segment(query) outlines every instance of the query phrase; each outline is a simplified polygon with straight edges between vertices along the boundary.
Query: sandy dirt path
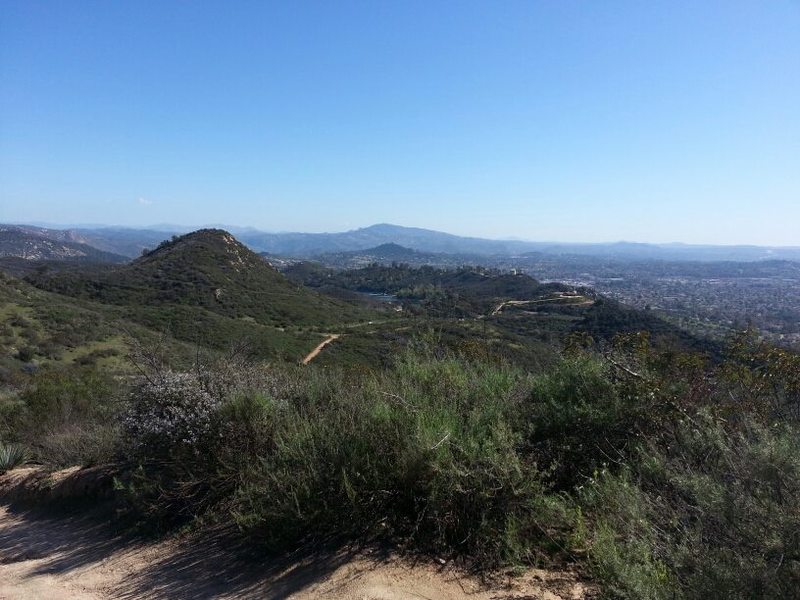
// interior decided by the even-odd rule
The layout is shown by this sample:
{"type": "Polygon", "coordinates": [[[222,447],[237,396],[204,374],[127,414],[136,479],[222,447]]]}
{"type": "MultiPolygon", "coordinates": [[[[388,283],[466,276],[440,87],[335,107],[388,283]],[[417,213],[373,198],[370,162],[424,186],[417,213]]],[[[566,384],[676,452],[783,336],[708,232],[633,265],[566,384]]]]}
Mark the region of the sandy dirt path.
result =
{"type": "Polygon", "coordinates": [[[533,571],[520,578],[506,578],[488,587],[450,567],[436,564],[415,564],[376,552],[341,552],[309,559],[286,561],[279,565],[249,561],[212,538],[176,538],[151,542],[139,542],[113,535],[107,524],[85,515],[52,517],[15,511],[0,505],[0,596],[3,600],[196,599],[216,598],[229,599],[249,598],[258,599],[402,600],[411,599],[444,600],[562,600],[592,597],[572,573],[533,571]]]}
{"type": "Polygon", "coordinates": [[[570,306],[576,306],[581,307],[594,304],[593,300],[580,296],[561,296],[559,297],[531,300],[510,300],[502,302],[491,311],[489,316],[495,316],[502,312],[505,307],[510,306],[519,306],[550,303],[559,302],[563,301],[570,306]],[[570,302],[570,300],[574,300],[582,297],[582,300],[578,302],[570,302]]]}
{"type": "Polygon", "coordinates": [[[322,350],[324,347],[340,337],[340,334],[331,334],[324,340],[319,344],[302,360],[302,364],[306,365],[312,361],[322,350]]]}

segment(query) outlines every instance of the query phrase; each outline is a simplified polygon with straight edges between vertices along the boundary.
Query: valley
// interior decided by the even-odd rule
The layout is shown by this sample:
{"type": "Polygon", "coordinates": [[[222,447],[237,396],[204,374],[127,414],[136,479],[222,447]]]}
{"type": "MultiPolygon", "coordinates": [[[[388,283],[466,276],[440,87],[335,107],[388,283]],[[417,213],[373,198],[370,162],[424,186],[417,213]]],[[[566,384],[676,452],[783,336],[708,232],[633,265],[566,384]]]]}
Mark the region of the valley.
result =
{"type": "MultiPolygon", "coordinates": [[[[312,280],[313,264],[339,271],[366,269],[372,264],[438,268],[451,270],[472,267],[506,273],[525,273],[540,281],[566,284],[572,289],[588,288],[636,309],[649,311],[683,329],[720,342],[737,330],[752,324],[772,342],[795,348],[800,341],[800,272],[791,249],[694,246],[532,244],[528,250],[522,242],[504,243],[449,235],[420,229],[381,225],[342,234],[264,234],[249,230],[243,231],[240,241],[292,279],[320,288],[321,282],[312,280]]],[[[94,272],[98,278],[123,260],[117,252],[135,258],[173,235],[168,232],[116,228],[63,230],[8,226],[0,233],[6,258],[0,257],[0,269],[16,277],[34,279],[41,273],[67,272],[60,279],[68,280],[70,271],[94,272]],[[62,257],[41,252],[32,255],[23,238],[53,244],[77,243],[84,250],[78,261],[68,253],[62,257]]],[[[349,302],[358,299],[339,285],[339,297],[349,302]]],[[[375,287],[366,293],[378,295],[386,291],[375,287]]],[[[162,286],[167,283],[161,275],[162,286]]]]}
{"type": "MultiPolygon", "coordinates": [[[[542,284],[526,275],[477,266],[452,268],[414,267],[396,263],[386,266],[372,265],[347,270],[330,269],[313,262],[297,261],[278,271],[225,231],[209,229],[171,238],[127,264],[33,260],[18,257],[1,262],[21,297],[32,287],[34,303],[46,304],[46,294],[56,294],[57,303],[97,309],[117,331],[147,331],[174,340],[175,345],[193,345],[214,353],[244,342],[257,357],[300,361],[315,347],[317,338],[331,331],[347,335],[324,353],[323,363],[381,365],[419,334],[432,330],[454,348],[470,339],[498,357],[533,363],[550,360],[571,331],[585,331],[608,341],[617,334],[648,326],[656,339],[680,340],[691,347],[703,344],[661,320],[617,305],[610,299],[602,300],[600,309],[593,294],[585,296],[562,284],[542,284]]],[[[47,334],[41,339],[30,335],[24,352],[35,360],[53,360],[47,334]]],[[[65,356],[81,355],[81,351],[63,345],[65,356]]],[[[90,346],[83,354],[113,350],[90,346]]],[[[89,344],[107,344],[102,338],[89,344]]],[[[16,318],[9,304],[9,319],[16,318]]]]}
{"type": "MultiPolygon", "coordinates": [[[[512,567],[520,573],[502,585],[518,597],[595,598],[603,588],[634,590],[652,571],[635,548],[683,566],[702,590],[704,574],[716,568],[731,582],[742,563],[757,560],[747,543],[697,529],[712,521],[722,531],[743,520],[741,510],[713,503],[722,493],[753,506],[757,475],[773,467],[763,445],[789,449],[778,478],[780,490],[796,489],[794,430],[776,427],[795,418],[800,381],[800,357],[790,351],[795,262],[706,263],[443,254],[391,245],[308,257],[259,254],[223,229],[203,229],[163,239],[125,262],[105,254],[31,256],[27,241],[0,262],[0,504],[0,572],[12,597],[38,593],[126,596],[133,585],[153,586],[124,539],[61,520],[64,546],[80,536],[108,549],[102,559],[40,577],[37,564],[59,564],[62,547],[40,543],[41,557],[30,560],[13,548],[12,536],[37,534],[53,525],[14,511],[17,504],[49,512],[69,506],[83,517],[109,510],[122,532],[154,531],[177,540],[135,546],[166,565],[194,559],[186,549],[220,533],[220,556],[236,561],[228,548],[242,546],[265,564],[303,570],[289,558],[302,551],[348,557],[324,573],[317,558],[297,583],[296,598],[371,593],[387,598],[403,589],[418,591],[423,576],[432,598],[461,598],[466,585],[479,597],[497,597],[496,579],[474,579],[512,567]],[[685,497],[705,506],[706,521],[692,521],[685,497]],[[719,462],[709,462],[708,440],[720,440],[719,462]],[[389,551],[386,564],[365,563],[365,557],[389,551]],[[63,485],[60,473],[66,473],[88,483],[63,485]],[[85,571],[89,583],[78,590],[74,574],[85,571]],[[685,539],[704,539],[686,555],[685,539]],[[359,573],[367,587],[350,582],[348,573],[359,573]],[[448,579],[430,565],[448,565],[448,579]]],[[[245,597],[285,589],[281,579],[256,569],[244,588],[230,586],[231,569],[220,564],[205,587],[167,576],[160,578],[175,593],[245,597]]],[[[792,527],[793,504],[784,493],[765,497],[748,538],[792,527]]],[[[793,575],[773,577],[777,557],[753,573],[757,583],[782,593],[793,575]]]]}

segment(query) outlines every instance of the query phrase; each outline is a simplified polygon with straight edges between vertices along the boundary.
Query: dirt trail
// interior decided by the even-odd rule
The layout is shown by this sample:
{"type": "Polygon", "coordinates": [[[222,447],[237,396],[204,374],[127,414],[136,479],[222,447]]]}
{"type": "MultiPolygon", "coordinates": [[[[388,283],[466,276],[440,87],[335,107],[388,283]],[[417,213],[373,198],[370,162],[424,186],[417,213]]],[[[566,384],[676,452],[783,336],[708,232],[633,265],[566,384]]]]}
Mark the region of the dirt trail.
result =
{"type": "Polygon", "coordinates": [[[339,334],[331,334],[324,340],[319,344],[302,360],[302,364],[306,365],[312,361],[321,351],[325,346],[342,336],[339,334]]]}
{"type": "Polygon", "coordinates": [[[573,306],[586,306],[594,304],[593,300],[580,296],[571,296],[558,296],[550,298],[531,300],[510,300],[499,303],[491,312],[489,316],[494,316],[498,314],[507,306],[519,306],[559,302],[566,301],[563,303],[573,306]],[[572,300],[580,300],[576,302],[569,302],[572,300]]]}
{"type": "Polygon", "coordinates": [[[143,543],[111,535],[108,525],[85,515],[53,517],[17,512],[0,505],[0,599],[9,600],[189,599],[266,599],[395,600],[421,598],[429,600],[505,600],[520,599],[565,600],[591,597],[573,573],[533,571],[522,577],[502,580],[489,588],[449,567],[409,562],[377,552],[341,552],[279,564],[259,564],[244,559],[210,535],[203,538],[179,538],[143,543]]]}

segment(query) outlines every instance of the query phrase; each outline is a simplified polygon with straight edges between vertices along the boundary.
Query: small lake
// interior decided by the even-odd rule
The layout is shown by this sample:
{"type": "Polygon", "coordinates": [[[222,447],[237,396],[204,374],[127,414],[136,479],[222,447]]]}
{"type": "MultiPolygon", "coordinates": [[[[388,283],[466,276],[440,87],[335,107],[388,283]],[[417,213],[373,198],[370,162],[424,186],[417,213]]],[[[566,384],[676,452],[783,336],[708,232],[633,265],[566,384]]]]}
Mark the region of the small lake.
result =
{"type": "Polygon", "coordinates": [[[363,292],[358,292],[368,298],[375,301],[389,303],[396,303],[400,301],[396,295],[385,293],[363,292]]]}

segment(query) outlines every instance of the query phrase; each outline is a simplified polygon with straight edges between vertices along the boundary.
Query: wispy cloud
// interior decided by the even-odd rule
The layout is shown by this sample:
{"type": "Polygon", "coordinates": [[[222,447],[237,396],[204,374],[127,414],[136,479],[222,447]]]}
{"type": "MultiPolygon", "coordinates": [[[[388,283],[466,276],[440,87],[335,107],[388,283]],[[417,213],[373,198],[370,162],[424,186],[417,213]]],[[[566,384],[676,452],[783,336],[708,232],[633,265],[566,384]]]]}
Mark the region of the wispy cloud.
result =
{"type": "Polygon", "coordinates": [[[139,197],[137,201],[139,205],[146,206],[152,205],[154,201],[141,197],[139,197]]]}

